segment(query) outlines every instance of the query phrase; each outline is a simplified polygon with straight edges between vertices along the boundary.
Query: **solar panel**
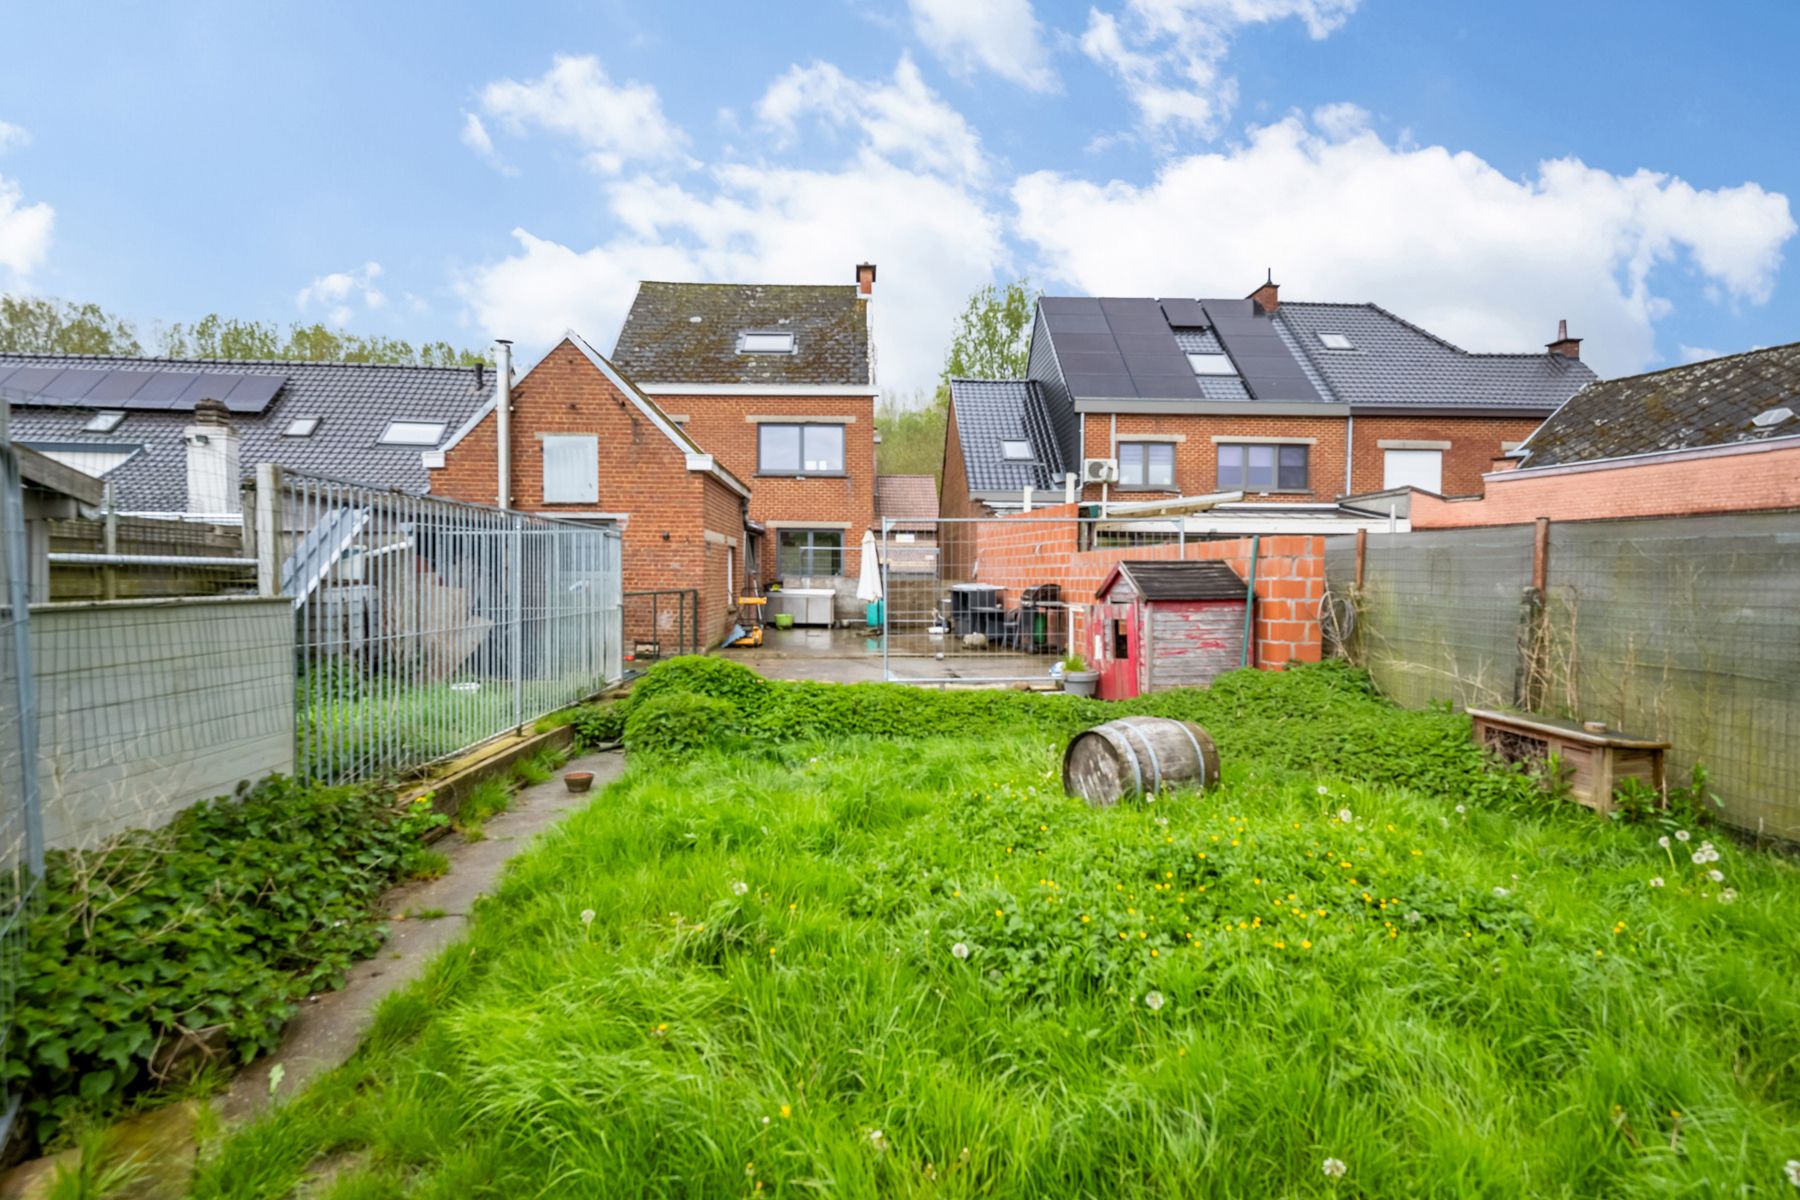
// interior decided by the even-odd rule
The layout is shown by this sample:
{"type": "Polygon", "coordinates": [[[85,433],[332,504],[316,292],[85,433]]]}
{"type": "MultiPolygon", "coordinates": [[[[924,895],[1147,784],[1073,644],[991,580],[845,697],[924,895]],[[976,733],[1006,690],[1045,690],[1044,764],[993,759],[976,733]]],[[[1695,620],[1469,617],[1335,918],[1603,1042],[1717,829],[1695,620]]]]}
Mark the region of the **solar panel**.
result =
{"type": "Polygon", "coordinates": [[[126,402],[132,400],[139,392],[158,372],[148,370],[124,369],[92,372],[100,377],[97,383],[87,394],[86,398],[89,403],[128,408],[126,402]]]}
{"type": "Polygon", "coordinates": [[[25,367],[17,370],[0,382],[13,403],[26,404],[52,403],[41,395],[42,389],[52,382],[60,372],[58,368],[25,367]]]}
{"type": "Polygon", "coordinates": [[[121,407],[148,410],[170,410],[178,407],[177,400],[193,381],[192,373],[170,372],[154,372],[138,391],[126,400],[120,402],[121,407]]]}
{"type": "Polygon", "coordinates": [[[71,404],[80,403],[101,379],[104,374],[90,370],[68,369],[62,371],[40,391],[45,399],[71,404]]]}
{"type": "Polygon", "coordinates": [[[240,376],[238,383],[224,400],[229,410],[233,412],[250,413],[261,413],[286,381],[284,376],[256,374],[240,376]]]}
{"type": "Polygon", "coordinates": [[[1231,357],[1252,397],[1258,400],[1318,401],[1322,399],[1268,319],[1254,314],[1249,301],[1207,301],[1203,306],[1221,342],[1231,357]]]}
{"type": "Polygon", "coordinates": [[[1186,328],[1196,328],[1204,326],[1209,323],[1201,306],[1197,301],[1185,299],[1165,299],[1159,302],[1169,325],[1173,327],[1186,328]]]}
{"type": "Polygon", "coordinates": [[[50,367],[0,368],[0,386],[16,403],[154,411],[191,410],[201,398],[220,399],[232,413],[261,413],[285,383],[285,375],[136,368],[50,367]]]}

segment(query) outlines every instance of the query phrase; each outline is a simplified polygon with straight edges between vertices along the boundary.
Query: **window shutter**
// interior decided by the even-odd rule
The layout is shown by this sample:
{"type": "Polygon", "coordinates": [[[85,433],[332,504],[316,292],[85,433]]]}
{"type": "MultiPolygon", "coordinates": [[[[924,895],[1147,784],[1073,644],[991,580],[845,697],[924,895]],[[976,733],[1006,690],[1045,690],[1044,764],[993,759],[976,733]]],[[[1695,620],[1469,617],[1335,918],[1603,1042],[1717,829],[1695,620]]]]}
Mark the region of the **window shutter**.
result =
{"type": "Polygon", "coordinates": [[[557,435],[543,437],[543,498],[546,503],[597,503],[599,499],[598,486],[597,435],[557,435]]]}

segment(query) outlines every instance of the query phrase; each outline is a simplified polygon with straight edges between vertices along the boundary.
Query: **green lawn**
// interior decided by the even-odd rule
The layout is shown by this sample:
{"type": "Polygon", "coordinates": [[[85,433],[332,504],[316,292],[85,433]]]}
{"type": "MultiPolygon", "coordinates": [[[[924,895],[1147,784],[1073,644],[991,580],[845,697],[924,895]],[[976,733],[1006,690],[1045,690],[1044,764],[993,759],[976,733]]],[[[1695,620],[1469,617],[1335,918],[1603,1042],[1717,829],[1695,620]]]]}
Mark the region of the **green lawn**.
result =
{"type": "Polygon", "coordinates": [[[472,937],[385,1009],[365,1051],[310,1092],[209,1150],[196,1193],[206,1197],[847,1196],[1794,1196],[1783,1167],[1800,1149],[1800,871],[1703,830],[1662,849],[1657,825],[1624,827],[1526,803],[1477,774],[1449,713],[1399,714],[1317,678],[1243,683],[1155,704],[1204,716],[1226,752],[1225,783],[1216,791],[1098,812],[1060,795],[1060,739],[1038,731],[1051,707],[1022,700],[1013,732],[903,739],[834,735],[660,762],[648,756],[517,865],[479,914],[472,937]],[[1333,774],[1337,717],[1362,731],[1388,723],[1428,764],[1393,763],[1376,783],[1333,774]],[[1710,837],[1721,859],[1696,866],[1689,857],[1710,837]],[[1282,722],[1283,695],[1306,720],[1282,722]]]}

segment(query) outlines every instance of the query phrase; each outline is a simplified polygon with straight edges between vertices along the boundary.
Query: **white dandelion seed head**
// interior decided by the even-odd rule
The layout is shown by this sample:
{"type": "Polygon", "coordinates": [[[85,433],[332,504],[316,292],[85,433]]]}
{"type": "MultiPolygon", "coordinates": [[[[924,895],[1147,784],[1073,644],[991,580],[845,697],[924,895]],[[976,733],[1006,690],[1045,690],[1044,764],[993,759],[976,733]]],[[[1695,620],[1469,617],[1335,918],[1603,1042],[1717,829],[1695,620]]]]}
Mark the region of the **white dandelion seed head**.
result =
{"type": "Polygon", "coordinates": [[[870,1130],[869,1138],[872,1144],[877,1151],[885,1151],[888,1147],[888,1143],[882,1131],[878,1129],[870,1130]]]}
{"type": "Polygon", "coordinates": [[[1653,888],[1661,888],[1665,886],[1665,882],[1662,877],[1658,876],[1652,878],[1649,882],[1649,886],[1653,888]]]}
{"type": "Polygon", "coordinates": [[[1710,880],[1716,883],[1722,883],[1725,879],[1723,872],[1717,869],[1708,870],[1708,876],[1710,880]]]}
{"type": "Polygon", "coordinates": [[[1329,1157],[1322,1162],[1322,1169],[1325,1176],[1335,1180],[1343,1177],[1347,1170],[1347,1165],[1340,1159],[1329,1157]]]}
{"type": "Polygon", "coordinates": [[[1675,835],[1676,840],[1686,843],[1690,840],[1691,834],[1685,830],[1678,830],[1675,835]]]}
{"type": "Polygon", "coordinates": [[[1510,895],[1510,890],[1503,886],[1496,886],[1493,890],[1495,896],[1504,898],[1510,895]]]}
{"type": "Polygon", "coordinates": [[[1153,1011],[1158,1011],[1164,1006],[1164,997],[1159,991],[1150,991],[1145,995],[1144,1000],[1145,1004],[1153,1011]]]}
{"type": "Polygon", "coordinates": [[[1658,838],[1658,844],[1661,848],[1668,849],[1671,847],[1671,838],[1667,835],[1663,835],[1658,838]]]}
{"type": "Polygon", "coordinates": [[[970,949],[965,943],[957,942],[951,948],[951,952],[956,959],[965,960],[970,956],[970,949]]]}
{"type": "Polygon", "coordinates": [[[1784,1169],[1787,1179],[1794,1186],[1800,1189],[1800,1160],[1790,1159],[1785,1164],[1784,1169]]]}
{"type": "Polygon", "coordinates": [[[1422,914],[1416,910],[1411,910],[1405,914],[1404,920],[1410,924],[1419,924],[1423,919],[1422,914]]]}
{"type": "Polygon", "coordinates": [[[1155,823],[1160,827],[1167,827],[1168,823],[1168,818],[1159,816],[1160,817],[1155,818],[1155,823]]]}
{"type": "MultiPolygon", "coordinates": [[[[1464,814],[1466,811],[1465,805],[1459,804],[1455,806],[1454,811],[1458,814],[1464,814]]],[[[1330,1161],[1336,1161],[1335,1159],[1330,1161]]]]}
{"type": "MultiPolygon", "coordinates": [[[[1727,904],[1732,903],[1737,899],[1737,892],[1733,889],[1728,888],[1721,891],[1718,896],[1718,902],[1727,904]]],[[[1796,1186],[1800,1186],[1799,1182],[1796,1186]]]]}
{"type": "Polygon", "coordinates": [[[746,894],[749,889],[747,883],[740,881],[734,881],[731,885],[731,891],[736,895],[740,896],[746,894]]]}
{"type": "Polygon", "coordinates": [[[1352,811],[1348,808],[1344,808],[1339,810],[1337,815],[1339,820],[1344,823],[1350,823],[1354,820],[1352,811]]]}
{"type": "Polygon", "coordinates": [[[1328,786],[1322,784],[1317,786],[1316,790],[1318,795],[1324,796],[1329,794],[1329,790],[1328,786]]]}
{"type": "Polygon", "coordinates": [[[584,926],[591,925],[596,916],[595,910],[591,909],[583,909],[579,915],[579,919],[584,926]]]}

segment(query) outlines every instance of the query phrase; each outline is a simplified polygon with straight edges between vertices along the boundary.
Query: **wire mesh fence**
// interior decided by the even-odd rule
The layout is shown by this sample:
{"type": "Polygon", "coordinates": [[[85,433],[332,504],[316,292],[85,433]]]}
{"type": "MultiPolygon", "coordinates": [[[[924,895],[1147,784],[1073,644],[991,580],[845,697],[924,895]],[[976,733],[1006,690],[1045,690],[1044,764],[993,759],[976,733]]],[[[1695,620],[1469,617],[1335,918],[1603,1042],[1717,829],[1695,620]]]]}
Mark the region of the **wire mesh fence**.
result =
{"type": "Polygon", "coordinates": [[[624,591],[622,619],[626,673],[640,673],[660,659],[700,653],[700,591],[696,588],[624,591]]]}
{"type": "Polygon", "coordinates": [[[1368,666],[1385,693],[1413,707],[1436,700],[1527,708],[1543,716],[1605,721],[1611,728],[1669,741],[1669,775],[1678,782],[1702,764],[1723,804],[1722,820],[1751,833],[1800,842],[1800,738],[1800,604],[1800,513],[1753,514],[1553,524],[1548,528],[1543,595],[1532,593],[1532,527],[1514,527],[1370,536],[1365,557],[1363,588],[1354,589],[1354,541],[1333,538],[1326,556],[1332,596],[1351,598],[1355,617],[1345,651],[1368,666]]]}
{"type": "Polygon", "coordinates": [[[616,531],[291,473],[263,472],[253,528],[266,589],[270,582],[293,606],[298,667],[296,769],[305,778],[331,783],[398,775],[444,759],[593,694],[622,676],[620,539],[616,531]]]}
{"type": "MultiPolygon", "coordinates": [[[[0,1081],[10,1077],[4,1066],[10,1047],[16,991],[21,974],[27,922],[36,899],[36,886],[43,869],[43,845],[37,776],[35,705],[31,665],[21,473],[6,431],[7,406],[0,402],[0,1081]]],[[[17,1107],[17,1094],[0,1082],[0,1145],[5,1146],[17,1107]]]]}

